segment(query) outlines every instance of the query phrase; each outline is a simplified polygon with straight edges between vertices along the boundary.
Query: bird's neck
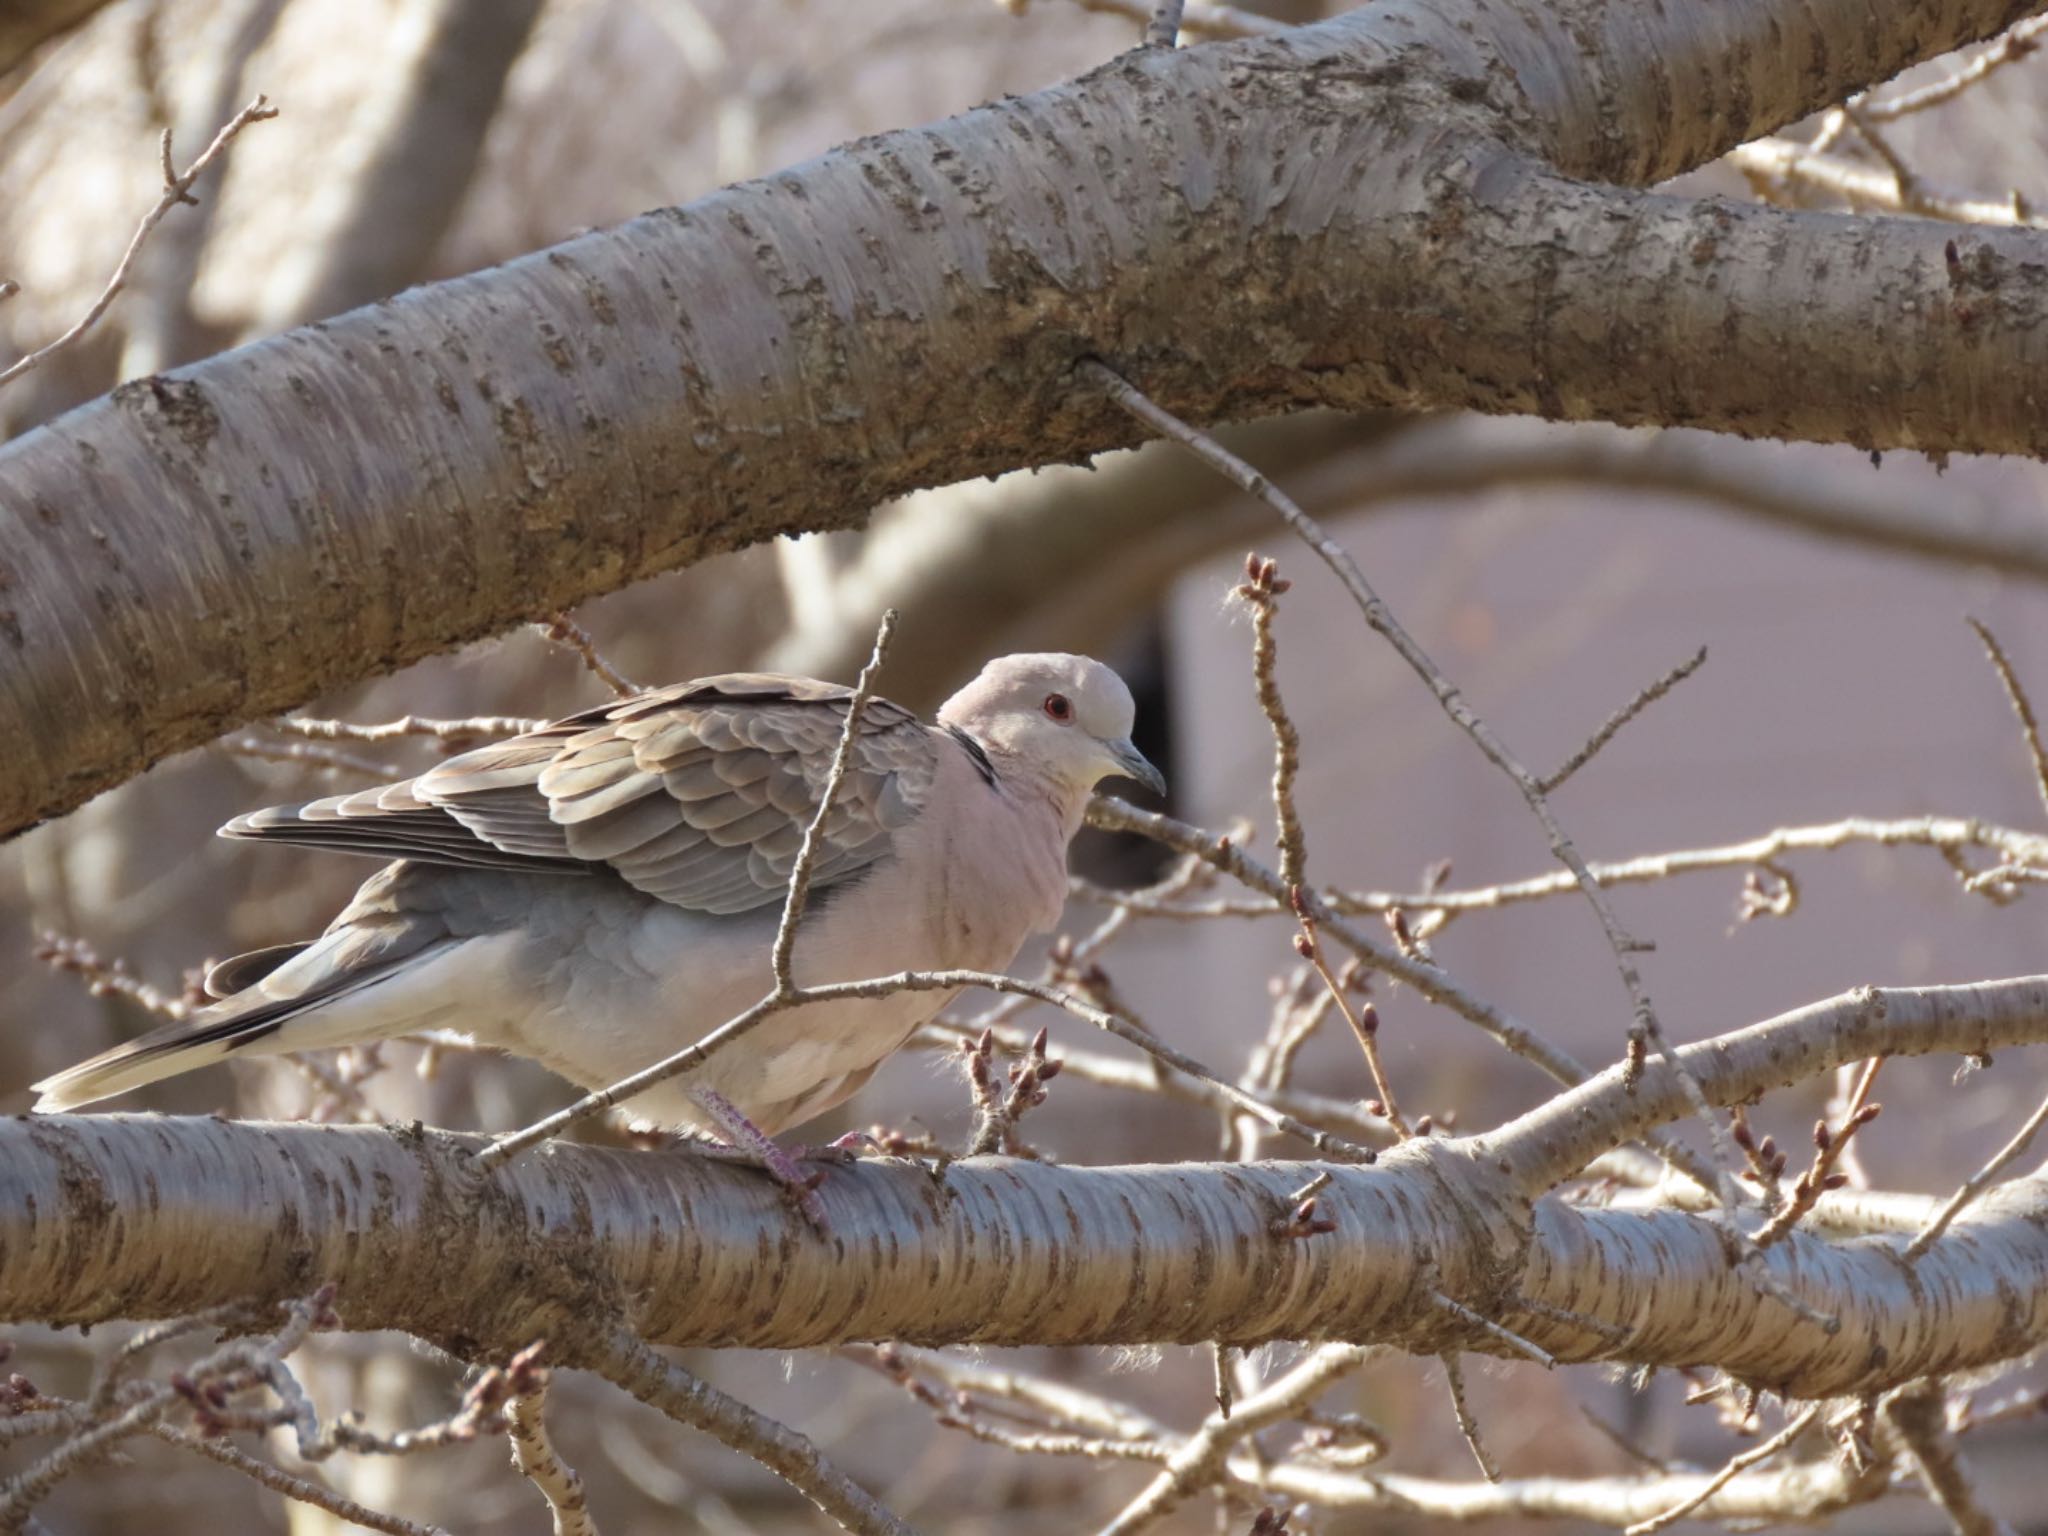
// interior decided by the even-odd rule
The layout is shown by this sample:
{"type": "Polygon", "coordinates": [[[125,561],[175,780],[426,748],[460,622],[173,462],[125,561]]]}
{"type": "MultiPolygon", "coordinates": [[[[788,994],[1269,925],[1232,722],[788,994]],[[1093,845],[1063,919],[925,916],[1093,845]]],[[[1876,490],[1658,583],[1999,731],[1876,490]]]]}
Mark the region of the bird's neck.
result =
{"type": "Polygon", "coordinates": [[[1091,786],[1075,784],[1072,780],[1047,770],[1045,766],[986,742],[977,742],[995,774],[995,788],[1022,807],[1047,810],[1058,823],[1064,843],[1077,832],[1084,818],[1092,792],[1091,786]]]}

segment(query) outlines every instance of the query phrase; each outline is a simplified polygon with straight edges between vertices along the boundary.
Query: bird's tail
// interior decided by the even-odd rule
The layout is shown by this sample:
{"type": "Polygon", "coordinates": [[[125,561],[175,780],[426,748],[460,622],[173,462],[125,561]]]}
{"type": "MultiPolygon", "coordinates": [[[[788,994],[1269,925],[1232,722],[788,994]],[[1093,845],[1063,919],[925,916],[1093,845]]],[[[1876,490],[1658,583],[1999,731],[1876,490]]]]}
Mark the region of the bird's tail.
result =
{"type": "Polygon", "coordinates": [[[245,994],[162,1026],[33,1085],[36,1113],[53,1113],[71,1110],[220,1060],[276,1031],[288,1019],[317,1003],[307,998],[267,1000],[245,994]]]}
{"type": "Polygon", "coordinates": [[[243,987],[232,995],[33,1085],[36,1113],[65,1112],[244,1052],[264,1054],[345,1044],[368,1036],[344,1022],[345,1012],[326,1022],[329,1028],[284,1029],[293,1020],[384,981],[449,942],[400,925],[382,925],[382,931],[338,926],[310,945],[280,946],[226,962],[208,975],[209,988],[243,987]]]}

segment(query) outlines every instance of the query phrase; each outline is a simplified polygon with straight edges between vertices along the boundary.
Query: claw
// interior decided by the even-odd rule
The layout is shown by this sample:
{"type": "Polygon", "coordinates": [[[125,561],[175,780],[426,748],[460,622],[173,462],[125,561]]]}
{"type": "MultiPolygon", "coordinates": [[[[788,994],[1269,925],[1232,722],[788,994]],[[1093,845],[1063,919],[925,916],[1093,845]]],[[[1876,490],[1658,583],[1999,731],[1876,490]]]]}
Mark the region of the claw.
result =
{"type": "Polygon", "coordinates": [[[744,1160],[762,1168],[780,1185],[783,1195],[821,1235],[828,1235],[831,1228],[815,1191],[826,1175],[822,1168],[805,1173],[791,1156],[722,1095],[710,1089],[695,1089],[692,1095],[722,1136],[744,1160]]]}

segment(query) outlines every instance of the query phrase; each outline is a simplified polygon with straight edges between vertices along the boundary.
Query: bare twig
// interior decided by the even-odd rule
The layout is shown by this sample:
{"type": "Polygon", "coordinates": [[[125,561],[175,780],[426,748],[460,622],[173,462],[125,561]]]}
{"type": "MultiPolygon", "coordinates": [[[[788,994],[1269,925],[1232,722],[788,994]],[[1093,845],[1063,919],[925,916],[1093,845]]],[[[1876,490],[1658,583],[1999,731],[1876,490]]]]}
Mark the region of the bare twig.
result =
{"type": "Polygon", "coordinates": [[[709,1054],[755,1028],[767,1017],[804,1003],[887,996],[900,991],[957,991],[976,986],[1002,994],[1025,995],[1053,1006],[1133,1044],[1173,1070],[1207,1082],[1233,1105],[1302,1140],[1333,1160],[1371,1163],[1377,1153],[1300,1121],[1229,1082],[1128,1019],[1049,986],[995,973],[965,970],[905,972],[859,981],[800,988],[787,999],[771,994],[683,1050],[514,1133],[499,1138],[475,1156],[479,1168],[487,1170],[573,1124],[595,1116],[628,1099],[701,1064],[709,1054]]]}
{"type": "Polygon", "coordinates": [[[269,106],[266,97],[259,94],[224,126],[197,159],[182,173],[176,172],[171,160],[171,132],[165,128],[160,147],[164,186],[156,204],[143,216],[110,279],[84,315],[56,339],[19,359],[0,372],[0,387],[28,372],[79,340],[101,319],[126,284],[137,257],[152,231],[170,210],[181,203],[196,203],[190,188],[248,125],[278,116],[277,109],[269,106]]]}
{"type": "MultiPolygon", "coordinates": [[[[1180,31],[1221,39],[1276,35],[1288,29],[1288,24],[1241,8],[1205,0],[1185,0],[1177,23],[1180,31]]],[[[1154,0],[1072,0],[1081,11],[1120,16],[1149,27],[1156,13],[1154,0]]],[[[1014,14],[1022,14],[1029,9],[1029,0],[997,0],[1014,14]]]]}
{"type": "MultiPolygon", "coordinates": [[[[1395,977],[1429,1001],[1448,1007],[1557,1080],[1568,1085],[1584,1081],[1589,1071],[1564,1050],[1500,1009],[1473,996],[1439,967],[1413,959],[1368,935],[1334,911],[1312,892],[1304,892],[1303,900],[1323,932],[1357,955],[1368,968],[1395,977]]],[[[1138,833],[1203,861],[1269,898],[1276,913],[1292,914],[1292,893],[1278,875],[1229,840],[1163,814],[1139,809],[1113,797],[1098,795],[1089,805],[1088,823],[1103,829],[1138,833]]]]}
{"type": "Polygon", "coordinates": [[[506,1418],[514,1465],[537,1488],[549,1507],[554,1536],[598,1536],[597,1526],[589,1514],[582,1480],[554,1449],[544,1423],[546,1385],[545,1379],[531,1391],[514,1394],[508,1403],[506,1418]]]}
{"type": "Polygon", "coordinates": [[[1046,1100],[1044,1084],[1060,1072],[1064,1062],[1046,1058],[1047,1031],[1041,1028],[1034,1036],[1022,1060],[1008,1068],[1006,1090],[995,1083],[989,1061],[995,1033],[985,1028],[980,1038],[965,1051],[977,1118],[965,1156],[986,1156],[997,1152],[1034,1156],[1018,1139],[1015,1128],[1024,1114],[1046,1100]]]}
{"type": "Polygon", "coordinates": [[[1734,1457],[1713,1477],[1694,1494],[1657,1515],[1626,1527],[1625,1536],[1648,1536],[1673,1524],[1704,1504],[1743,1471],[1766,1460],[1787,1448],[1807,1429],[1825,1405],[1817,1403],[1809,1407],[1790,1421],[1779,1433],[1734,1457]]]}
{"type": "Polygon", "coordinates": [[[482,716],[463,719],[425,718],[409,714],[390,721],[368,724],[292,716],[279,717],[267,722],[273,730],[314,740],[380,742],[409,737],[428,737],[451,745],[523,734],[542,729],[552,722],[535,718],[482,716]]]}
{"type": "Polygon", "coordinates": [[[2017,23],[1942,80],[1880,100],[1859,99],[1859,109],[1864,117],[1875,122],[1893,120],[1945,103],[2004,66],[2035,53],[2043,30],[2048,28],[2048,18],[2034,16],[2017,23]]]}
{"type": "Polygon", "coordinates": [[[1144,39],[1146,47],[1170,48],[1176,47],[1182,24],[1183,0],[1156,0],[1148,22],[1144,39]]]}
{"type": "Polygon", "coordinates": [[[797,990],[791,976],[791,958],[798,925],[807,902],[815,864],[824,829],[847,772],[859,734],[862,715],[873,694],[874,683],[887,651],[897,620],[896,610],[888,609],[880,621],[870,658],[863,668],[848,703],[832,762],[817,808],[805,830],[790,876],[784,906],[771,952],[772,996],[785,1003],[796,998],[797,990]]]}
{"type": "Polygon", "coordinates": [[[1370,1002],[1354,1011],[1337,976],[1331,972],[1317,937],[1316,921],[1307,903],[1305,889],[1297,884],[1291,890],[1301,931],[1294,942],[1297,953],[1316,971],[1360,1046],[1378,1095],[1377,1104],[1399,1139],[1405,1140],[1414,1133],[1401,1113],[1378,1046],[1379,1019],[1376,1007],[1370,1002]]]}
{"type": "Polygon", "coordinates": [[[1300,735],[1287,712],[1276,677],[1277,652],[1274,631],[1278,597],[1290,589],[1291,583],[1277,577],[1277,562],[1252,553],[1246,556],[1245,578],[1232,592],[1251,612],[1254,630],[1253,667],[1256,694],[1275,741],[1272,785],[1281,881],[1291,888],[1305,883],[1306,840],[1295,804],[1294,787],[1300,764],[1300,735]]]}
{"type": "Polygon", "coordinates": [[[2048,747],[2044,747],[2040,726],[2029,698],[2006,652],[1989,627],[1973,617],[1966,620],[1977,635],[2001,681],[2020,724],[2033,767],[2036,786],[2044,805],[2048,809],[2048,747]]]}
{"type": "Polygon", "coordinates": [[[604,657],[592,636],[566,612],[557,612],[545,621],[532,626],[542,637],[573,651],[592,674],[599,678],[616,697],[627,697],[643,691],[604,657]]]}
{"type": "Polygon", "coordinates": [[[424,1524],[369,1508],[321,1484],[293,1474],[238,1449],[224,1438],[202,1435],[159,1422],[152,1425],[149,1431],[161,1440],[213,1460],[290,1499],[325,1510],[344,1521],[392,1536],[449,1536],[442,1527],[424,1524]]]}
{"type": "Polygon", "coordinates": [[[1439,1357],[1446,1373],[1446,1382],[1458,1427],[1486,1481],[1497,1484],[1503,1479],[1500,1469],[1485,1447],[1477,1421],[1469,1407],[1460,1357],[1454,1352],[1446,1352],[1439,1357]]]}
{"type": "Polygon", "coordinates": [[[1602,750],[1619,731],[1650,705],[1663,697],[1702,666],[1707,658],[1707,648],[1702,646],[1694,655],[1645,687],[1618,710],[1578,749],[1554,771],[1539,781],[1539,787],[1544,794],[1551,794],[1602,750]]]}
{"type": "Polygon", "coordinates": [[[33,957],[57,970],[79,976],[93,997],[121,995],[153,1015],[172,1021],[184,1018],[190,1010],[187,999],[166,992],[137,978],[122,959],[104,961],[90,943],[83,939],[43,929],[37,933],[31,950],[33,957]]]}
{"type": "MultiPolygon", "coordinates": [[[[1895,819],[1850,818],[1830,823],[1781,828],[1739,843],[1653,854],[1591,866],[1603,885],[1647,883],[1704,870],[1753,866],[1773,870],[1780,856],[1789,852],[1830,851],[1857,844],[1928,847],[1950,854],[1975,847],[1999,853],[2006,863],[1983,872],[1979,879],[2017,879],[2045,873],[2027,861],[2048,860],[2048,837],[1969,818],[1927,816],[1895,819]]],[[[1462,913],[1492,909],[1573,892],[1577,884],[1567,870],[1515,881],[1468,889],[1419,892],[1326,892],[1323,897],[1335,910],[1375,914],[1395,909],[1462,913]]]]}
{"type": "Polygon", "coordinates": [[[1097,1536],[1130,1536],[1151,1526],[1190,1496],[1224,1479],[1231,1451],[1256,1432],[1297,1414],[1333,1382],[1370,1360],[1377,1351],[1371,1346],[1335,1344],[1322,1346],[1279,1378],[1238,1400],[1227,1415],[1219,1408],[1176,1450],[1157,1479],[1101,1529],[1097,1536]]]}
{"type": "Polygon", "coordinates": [[[387,779],[399,778],[401,774],[396,766],[315,741],[269,741],[250,733],[244,732],[222,738],[218,747],[230,755],[264,761],[292,764],[320,771],[352,773],[387,779]]]}
{"type": "Polygon", "coordinates": [[[1868,1101],[1868,1094],[1885,1057],[1871,1058],[1860,1075],[1841,1127],[1832,1130],[1824,1119],[1816,1121],[1813,1132],[1815,1156],[1811,1167],[1799,1177],[1783,1206],[1755,1236],[1756,1249],[1765,1249],[1785,1236],[1817,1203],[1823,1193],[1846,1185],[1848,1176],[1835,1171],[1835,1165],[1848,1149],[1855,1134],[1879,1115],[1882,1106],[1868,1101]]]}
{"type": "Polygon", "coordinates": [[[1904,1257],[1910,1260],[1918,1258],[1942,1235],[1960,1212],[1994,1182],[2001,1172],[2024,1153],[2048,1118],[2048,1099],[2044,1099],[2009,1141],[1987,1162],[1965,1181],[1916,1235],[1904,1250],[1904,1257]]]}
{"type": "Polygon", "coordinates": [[[1787,190],[1798,183],[1862,207],[1877,207],[1948,221],[2014,227],[2040,227],[2044,221],[2015,189],[2000,199],[1972,191],[1936,188],[1923,179],[1913,177],[1904,188],[1890,167],[1876,168],[1834,156],[1815,153],[1810,146],[1779,136],[1744,143],[1726,157],[1747,179],[1759,195],[1770,201],[1796,201],[1787,190]]]}
{"type": "Polygon", "coordinates": [[[1432,1289],[1429,1294],[1432,1305],[1470,1326],[1495,1338],[1546,1369],[1554,1369],[1558,1363],[1555,1357],[1531,1341],[1481,1314],[1439,1290],[1432,1289]]]}
{"type": "Polygon", "coordinates": [[[1689,1095],[1715,1146],[1714,1183],[1725,1205],[1733,1209],[1741,1199],[1726,1165],[1729,1160],[1724,1133],[1699,1088],[1665,1037],[1633,956],[1647,947],[1624,929],[1599,883],[1556,818],[1536,777],[1513,756],[1402,626],[1366,580],[1355,562],[1309,515],[1255,469],[1210,437],[1164,409],[1099,360],[1084,359],[1079,368],[1131,415],[1185,447],[1273,509],[1329,567],[1358,606],[1369,627],[1386,639],[1427,685],[1447,714],[1515,784],[1545,831],[1554,855],[1571,871],[1599,921],[1632,1004],[1629,1056],[1632,1071],[1639,1071],[1643,1051],[1654,1047],[1689,1087],[1689,1095]]]}
{"type": "Polygon", "coordinates": [[[588,1364],[609,1380],[679,1422],[696,1427],[760,1462],[856,1536],[914,1536],[913,1530],[826,1458],[808,1438],[761,1414],[660,1355],[636,1335],[622,1329],[614,1334],[588,1364]]]}
{"type": "MultiPolygon", "coordinates": [[[[893,1344],[842,1350],[843,1354],[895,1382],[928,1409],[939,1426],[958,1429],[979,1441],[1022,1454],[1078,1457],[1091,1460],[1119,1460],[1166,1461],[1171,1447],[1157,1438],[1122,1438],[1095,1433],[1043,1432],[1035,1427],[1019,1431],[993,1422],[983,1414],[993,1411],[989,1405],[975,1403],[967,1391],[955,1386],[943,1393],[914,1368],[916,1362],[909,1352],[893,1344]]],[[[1063,1429],[1070,1421],[1065,1414],[1057,1415],[1063,1429]]]]}
{"type": "Polygon", "coordinates": [[[1895,1430],[1919,1472],[1927,1497],[1947,1516],[1957,1536],[2014,1536],[2012,1527],[1984,1507],[1946,1423],[1946,1410],[1942,1393],[1934,1382],[1923,1382],[1901,1389],[1885,1398],[1881,1412],[1895,1430]]]}

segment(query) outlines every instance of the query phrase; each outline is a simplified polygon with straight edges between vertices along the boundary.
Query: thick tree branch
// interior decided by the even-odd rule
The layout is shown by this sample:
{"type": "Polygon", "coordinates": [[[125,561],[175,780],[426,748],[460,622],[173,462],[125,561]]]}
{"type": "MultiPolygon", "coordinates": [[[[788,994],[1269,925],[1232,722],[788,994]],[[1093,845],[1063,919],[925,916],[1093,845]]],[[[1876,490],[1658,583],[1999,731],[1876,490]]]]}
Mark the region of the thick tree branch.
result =
{"type": "MultiPolygon", "coordinates": [[[[956,1161],[939,1180],[917,1162],[873,1159],[834,1173],[820,1191],[834,1236],[816,1237],[756,1172],[690,1156],[557,1144],[484,1175],[475,1166],[476,1137],[115,1115],[0,1122],[0,1318],[61,1324],[178,1316],[225,1301],[267,1302],[333,1282],[353,1328],[399,1327],[474,1355],[546,1338],[561,1365],[596,1364],[575,1351],[609,1317],[660,1343],[796,1348],[879,1337],[926,1343],[1052,1344],[1323,1339],[1412,1350],[1522,1354],[1516,1335],[1559,1359],[1716,1366],[1737,1378],[1805,1398],[1875,1390],[2018,1357],[2048,1340],[2048,1181],[2030,1176],[1989,1192],[1908,1267],[1901,1232],[1834,1242],[1796,1230],[1755,1260],[1798,1304],[1840,1319],[1832,1332],[1788,1311],[1735,1266],[1726,1228],[1684,1211],[1589,1210],[1523,1193],[1574,1168],[1584,1153],[1687,1112],[1673,1073],[1654,1059],[1631,1095],[1615,1069],[1493,1134],[1411,1139],[1372,1167],[1272,1163],[1079,1169],[1006,1159],[956,1161]],[[1293,1193],[1325,1173],[1316,1198],[1333,1231],[1303,1239],[1279,1231],[1293,1193]],[[203,1231],[208,1266],[164,1263],[203,1231]]],[[[1856,994],[1685,1049],[1688,1064],[1714,1102],[1727,1105],[1870,1056],[1989,1050],[2048,1039],[2048,977],[1973,986],[1856,994]]]]}
{"type": "Polygon", "coordinates": [[[1099,352],[1195,422],[1302,407],[1460,406],[1956,450],[2043,452],[2048,428],[2009,382],[2048,365],[2048,281],[2036,232],[1954,230],[1686,201],[1575,181],[1665,177],[1923,58],[1996,33],[2036,5],[1994,0],[1873,11],[1859,0],[1815,0],[1790,18],[1770,0],[1644,13],[1618,0],[1481,9],[1474,0],[1395,0],[1272,37],[1128,54],[1086,78],[938,124],[867,140],[790,171],[123,389],[0,450],[0,729],[17,747],[0,779],[0,831],[62,811],[160,757],[334,686],[770,533],[847,525],[884,496],[1003,469],[1075,458],[1134,439],[1134,428],[1070,389],[1070,363],[1099,352]]]}

